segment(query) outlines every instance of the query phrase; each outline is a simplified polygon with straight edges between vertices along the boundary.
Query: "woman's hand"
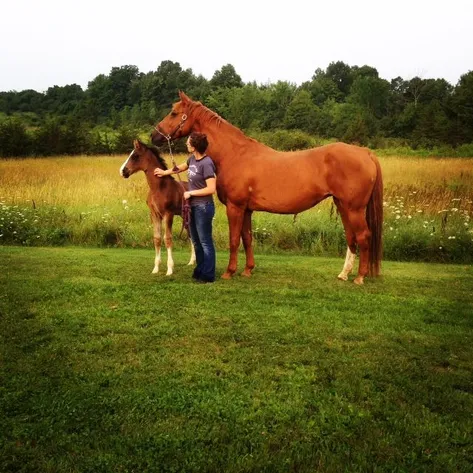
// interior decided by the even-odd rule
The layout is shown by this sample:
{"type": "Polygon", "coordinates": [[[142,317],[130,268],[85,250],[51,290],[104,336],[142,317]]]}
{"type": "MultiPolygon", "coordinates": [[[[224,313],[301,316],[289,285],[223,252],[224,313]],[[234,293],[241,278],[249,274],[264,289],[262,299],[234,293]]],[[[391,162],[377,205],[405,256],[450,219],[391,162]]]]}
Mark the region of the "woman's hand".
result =
{"type": "Polygon", "coordinates": [[[190,191],[185,191],[183,195],[185,200],[187,200],[192,196],[190,191]]]}
{"type": "Polygon", "coordinates": [[[164,170],[163,170],[159,168],[155,168],[154,173],[154,175],[158,177],[162,177],[166,175],[164,170]]]}

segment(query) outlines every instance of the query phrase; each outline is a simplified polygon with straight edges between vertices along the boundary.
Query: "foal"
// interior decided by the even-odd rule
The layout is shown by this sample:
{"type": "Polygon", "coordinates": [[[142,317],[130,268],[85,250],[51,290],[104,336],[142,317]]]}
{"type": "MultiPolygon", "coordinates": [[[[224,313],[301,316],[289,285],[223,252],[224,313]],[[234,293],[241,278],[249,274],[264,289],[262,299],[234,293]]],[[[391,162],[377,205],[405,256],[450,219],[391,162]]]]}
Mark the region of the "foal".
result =
{"type": "MultiPolygon", "coordinates": [[[[178,183],[171,175],[159,178],[153,175],[154,168],[167,169],[166,163],[156,148],[148,146],[138,140],[134,140],[134,148],[120,169],[121,176],[127,178],[138,171],[144,171],[149,187],[147,201],[153,226],[153,237],[156,255],[154,268],[152,273],[158,273],[161,259],[162,226],[163,220],[165,227],[165,243],[167,250],[167,275],[172,275],[174,264],[172,253],[172,227],[174,215],[182,216],[183,191],[188,187],[188,182],[178,183]]],[[[195,262],[194,248],[191,242],[191,257],[188,264],[192,266],[195,262]]]]}

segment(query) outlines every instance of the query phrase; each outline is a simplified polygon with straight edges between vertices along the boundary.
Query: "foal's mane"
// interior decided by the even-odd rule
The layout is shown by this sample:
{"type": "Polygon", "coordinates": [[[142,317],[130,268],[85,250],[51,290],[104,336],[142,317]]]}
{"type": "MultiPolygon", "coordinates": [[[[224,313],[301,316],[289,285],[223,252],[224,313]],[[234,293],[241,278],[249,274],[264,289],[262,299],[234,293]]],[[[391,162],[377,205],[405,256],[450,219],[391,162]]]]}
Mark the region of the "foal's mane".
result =
{"type": "Polygon", "coordinates": [[[151,151],[154,156],[164,169],[164,170],[168,170],[167,165],[165,161],[161,156],[159,151],[158,148],[152,145],[145,145],[149,151],[151,151]]]}

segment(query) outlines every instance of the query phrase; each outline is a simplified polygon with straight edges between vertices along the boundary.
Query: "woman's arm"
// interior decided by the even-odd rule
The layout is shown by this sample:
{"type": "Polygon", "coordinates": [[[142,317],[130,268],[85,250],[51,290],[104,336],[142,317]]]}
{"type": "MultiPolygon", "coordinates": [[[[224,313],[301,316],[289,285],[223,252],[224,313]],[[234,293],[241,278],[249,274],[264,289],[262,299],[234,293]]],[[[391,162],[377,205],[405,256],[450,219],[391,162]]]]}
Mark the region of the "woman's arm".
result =
{"type": "Polygon", "coordinates": [[[189,191],[184,192],[184,197],[186,200],[193,196],[205,196],[214,194],[216,190],[216,179],[217,178],[213,177],[205,180],[206,184],[205,188],[189,191]]]}
{"type": "Polygon", "coordinates": [[[154,171],[154,175],[161,177],[173,174],[177,174],[181,172],[185,171],[189,168],[188,167],[187,163],[182,163],[174,168],[166,170],[163,170],[157,167],[154,171]]]}

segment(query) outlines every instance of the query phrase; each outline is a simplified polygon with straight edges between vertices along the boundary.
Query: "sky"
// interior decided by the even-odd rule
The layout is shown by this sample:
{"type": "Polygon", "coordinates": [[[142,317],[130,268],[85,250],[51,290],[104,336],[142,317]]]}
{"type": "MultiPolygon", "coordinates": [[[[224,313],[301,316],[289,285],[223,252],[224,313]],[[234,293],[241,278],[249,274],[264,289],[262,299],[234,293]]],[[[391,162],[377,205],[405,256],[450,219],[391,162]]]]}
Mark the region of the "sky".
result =
{"type": "Polygon", "coordinates": [[[297,84],[310,80],[317,68],[325,69],[331,62],[342,61],[351,66],[368,65],[377,69],[381,78],[388,80],[400,76],[407,80],[417,76],[426,79],[444,78],[454,86],[462,75],[473,69],[473,0],[395,0],[239,0],[230,2],[223,0],[81,0],[3,0],[0,6],[2,25],[0,32],[0,91],[33,89],[42,92],[55,85],[79,84],[84,89],[98,74],[108,74],[113,67],[135,65],[143,73],[156,70],[162,61],[170,60],[208,79],[225,64],[232,64],[244,82],[263,84],[287,81],[297,84]]]}

